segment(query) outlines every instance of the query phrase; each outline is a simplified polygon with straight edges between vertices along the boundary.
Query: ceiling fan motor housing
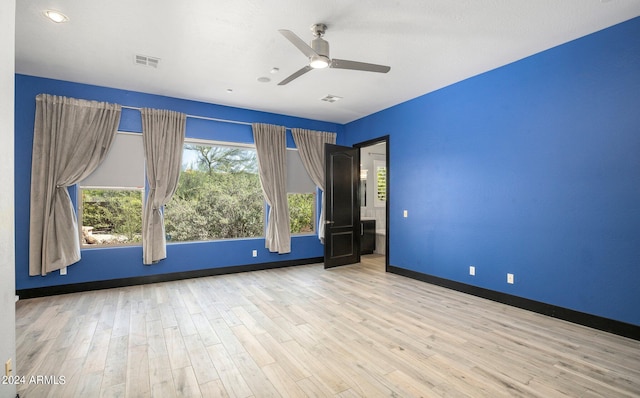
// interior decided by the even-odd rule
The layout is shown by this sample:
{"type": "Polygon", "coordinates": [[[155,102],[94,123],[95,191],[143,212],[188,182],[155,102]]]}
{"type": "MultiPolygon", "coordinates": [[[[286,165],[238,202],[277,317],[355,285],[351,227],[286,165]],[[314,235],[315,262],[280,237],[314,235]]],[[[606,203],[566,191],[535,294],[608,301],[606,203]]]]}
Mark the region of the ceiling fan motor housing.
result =
{"type": "Polygon", "coordinates": [[[308,59],[310,60],[309,66],[315,69],[320,69],[328,67],[331,61],[329,57],[329,43],[318,36],[311,42],[311,46],[317,55],[314,55],[308,59]]]}
{"type": "Polygon", "coordinates": [[[311,41],[311,46],[314,51],[319,55],[329,58],[329,43],[320,37],[316,37],[315,39],[311,41]]]}

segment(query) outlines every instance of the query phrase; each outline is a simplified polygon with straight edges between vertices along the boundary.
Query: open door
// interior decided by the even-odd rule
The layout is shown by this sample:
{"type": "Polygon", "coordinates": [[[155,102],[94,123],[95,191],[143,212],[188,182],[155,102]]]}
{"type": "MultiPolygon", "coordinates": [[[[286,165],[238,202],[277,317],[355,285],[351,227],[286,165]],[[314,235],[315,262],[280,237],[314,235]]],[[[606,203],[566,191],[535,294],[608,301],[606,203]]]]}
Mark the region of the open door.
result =
{"type": "Polygon", "coordinates": [[[360,261],[360,245],[359,236],[360,212],[358,196],[359,170],[359,149],[329,144],[325,144],[325,216],[326,220],[325,231],[325,246],[324,265],[326,269],[337,266],[356,263],[360,261]]]}

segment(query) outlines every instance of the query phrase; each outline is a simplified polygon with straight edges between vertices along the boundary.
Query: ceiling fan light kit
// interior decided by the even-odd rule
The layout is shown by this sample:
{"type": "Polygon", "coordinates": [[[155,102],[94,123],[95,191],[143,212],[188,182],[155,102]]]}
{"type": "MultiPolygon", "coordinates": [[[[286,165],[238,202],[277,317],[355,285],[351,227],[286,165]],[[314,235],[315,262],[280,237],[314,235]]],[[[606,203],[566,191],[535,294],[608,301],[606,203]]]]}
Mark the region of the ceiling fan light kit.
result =
{"type": "Polygon", "coordinates": [[[310,59],[310,66],[315,69],[320,69],[325,68],[329,66],[329,58],[328,58],[324,56],[320,55],[316,57],[315,56],[310,59]]]}
{"type": "Polygon", "coordinates": [[[382,73],[386,73],[390,70],[389,66],[380,65],[347,60],[333,59],[330,58],[329,43],[322,38],[327,28],[325,24],[319,23],[311,26],[311,31],[315,37],[311,42],[311,46],[308,45],[294,33],[288,30],[282,29],[278,31],[306,56],[309,60],[309,64],[305,66],[280,82],[278,85],[285,85],[313,69],[331,68],[373,72],[382,73]]]}

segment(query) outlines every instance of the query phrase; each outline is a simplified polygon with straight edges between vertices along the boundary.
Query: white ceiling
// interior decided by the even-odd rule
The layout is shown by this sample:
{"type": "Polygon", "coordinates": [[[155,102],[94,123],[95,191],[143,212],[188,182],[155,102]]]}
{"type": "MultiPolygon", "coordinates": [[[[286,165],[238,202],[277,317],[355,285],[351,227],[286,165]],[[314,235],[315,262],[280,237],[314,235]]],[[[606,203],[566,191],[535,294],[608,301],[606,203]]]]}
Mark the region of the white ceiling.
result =
{"type": "Polygon", "coordinates": [[[16,73],[98,85],[328,121],[346,123],[429,92],[640,15],[640,0],[332,0],[310,1],[288,0],[187,0],[17,0],[16,5],[16,73]],[[321,22],[329,26],[324,38],[331,43],[331,57],[392,66],[388,74],[332,69],[314,70],[283,87],[276,84],[306,64],[306,58],[277,29],[290,29],[307,42],[313,39],[309,25],[321,22]],[[71,19],[65,24],[55,24],[42,16],[45,9],[57,9],[71,19]],[[160,58],[159,68],[155,69],[134,64],[135,53],[160,58]],[[344,97],[336,103],[319,101],[328,94],[344,97]],[[258,77],[270,77],[270,83],[257,82],[258,77]],[[276,74],[269,73],[274,66],[281,70],[276,74]]]}

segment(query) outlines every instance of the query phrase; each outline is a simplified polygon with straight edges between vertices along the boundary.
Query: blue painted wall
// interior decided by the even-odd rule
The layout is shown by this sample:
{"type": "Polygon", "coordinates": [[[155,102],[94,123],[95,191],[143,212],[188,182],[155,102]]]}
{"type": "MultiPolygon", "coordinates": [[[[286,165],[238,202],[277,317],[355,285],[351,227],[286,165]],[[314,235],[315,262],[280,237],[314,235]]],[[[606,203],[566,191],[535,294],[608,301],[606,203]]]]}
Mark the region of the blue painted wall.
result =
{"type": "MultiPolygon", "coordinates": [[[[84,250],[82,261],[70,267],[68,276],[28,277],[29,185],[35,97],[39,92],[112,102],[130,106],[164,108],[198,115],[252,122],[262,122],[338,132],[338,143],[351,144],[390,134],[390,263],[399,267],[629,323],[640,325],[640,140],[640,28],[640,17],[629,21],[415,99],[351,123],[346,126],[146,94],[19,75],[16,76],[16,289],[322,256],[322,247],[314,236],[292,238],[293,251],[287,256],[267,253],[263,239],[252,239],[168,245],[168,259],[152,267],[141,265],[141,247],[84,250]],[[506,285],[506,272],[515,273],[515,285],[506,285]],[[468,265],[476,266],[476,277],[468,276],[468,265]],[[259,258],[251,258],[251,249],[259,249],[259,258]],[[402,210],[407,209],[410,217],[402,218],[402,210]]],[[[189,120],[187,136],[251,143],[251,131],[242,126],[189,120]]],[[[140,132],[140,120],[138,112],[123,110],[121,130],[140,132]]]]}
{"type": "Polygon", "coordinates": [[[637,325],[640,325],[640,17],[626,22],[453,85],[345,125],[344,142],[351,144],[390,134],[390,264],[403,268],[637,325]],[[506,284],[506,273],[515,273],[515,285],[506,284]],[[476,277],[469,276],[469,265],[476,266],[476,277]],[[407,209],[409,218],[402,218],[403,209],[407,209]]]}
{"type": "MultiPolygon", "coordinates": [[[[57,271],[44,277],[28,277],[29,204],[31,163],[36,94],[43,93],[93,100],[113,102],[129,106],[176,110],[189,114],[238,121],[267,123],[341,133],[343,126],[336,124],[287,116],[134,92],[22,75],[16,75],[15,120],[15,151],[16,289],[24,289],[158,274],[319,257],[323,255],[323,247],[315,235],[292,237],[292,252],[284,255],[270,253],[264,247],[264,239],[245,239],[190,243],[172,243],[167,246],[167,258],[154,266],[142,265],[142,250],[139,246],[82,250],[82,261],[69,267],[67,276],[60,276],[57,271]],[[253,258],[251,252],[258,249],[258,257],[253,258]]],[[[250,126],[207,121],[196,119],[188,119],[186,137],[236,142],[253,143],[250,126]]],[[[138,111],[123,109],[120,131],[141,132],[141,119],[138,111]]],[[[288,146],[294,147],[290,131],[287,131],[288,146]]]]}

